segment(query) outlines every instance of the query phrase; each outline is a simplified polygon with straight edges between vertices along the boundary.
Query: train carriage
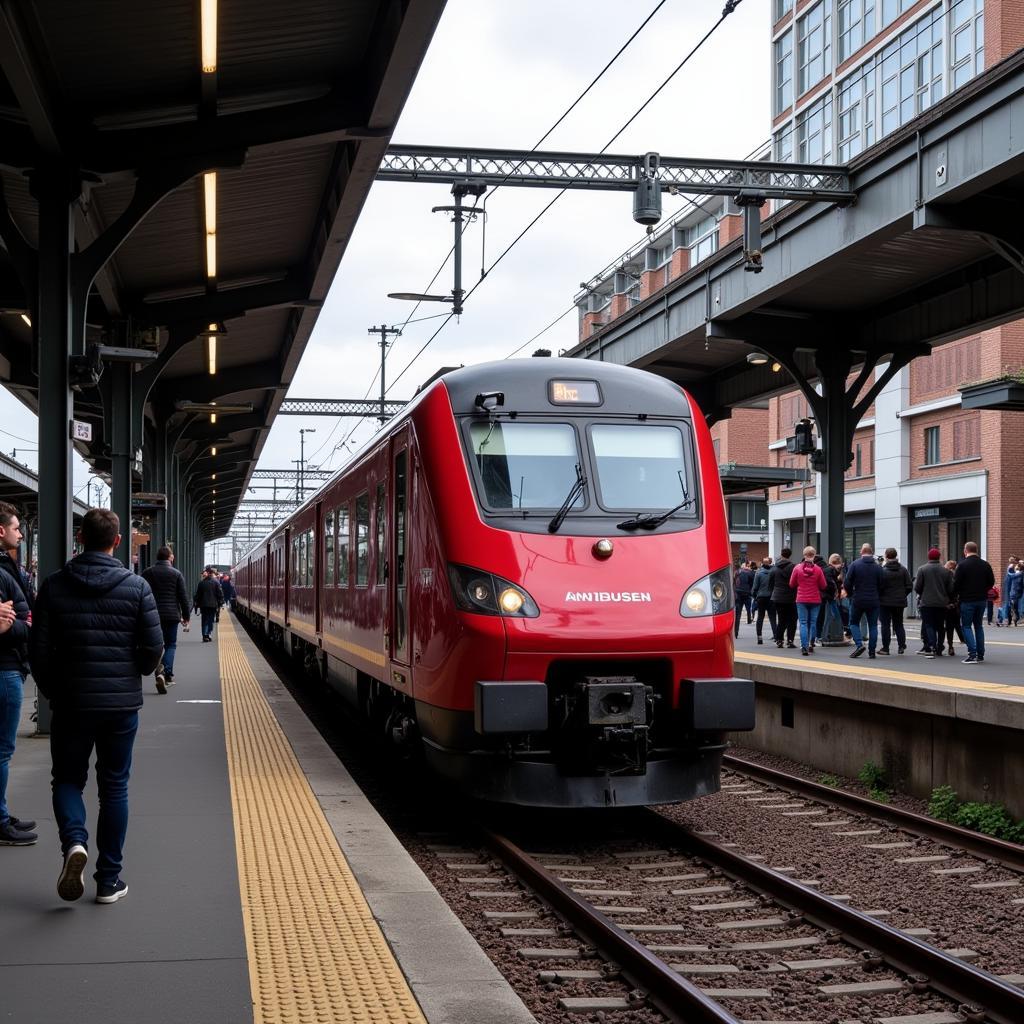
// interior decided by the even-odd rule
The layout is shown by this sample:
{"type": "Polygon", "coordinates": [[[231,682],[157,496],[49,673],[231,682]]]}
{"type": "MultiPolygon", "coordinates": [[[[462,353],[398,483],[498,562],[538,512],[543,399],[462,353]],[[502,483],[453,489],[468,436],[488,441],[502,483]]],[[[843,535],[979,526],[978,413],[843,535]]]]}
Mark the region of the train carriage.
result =
{"type": "Polygon", "coordinates": [[[724,505],[710,434],[694,401],[676,385],[651,374],[617,365],[552,358],[484,364],[450,372],[431,384],[328,484],[239,563],[239,609],[342,694],[394,743],[421,746],[429,765],[480,798],[523,804],[566,807],[626,805],[680,801],[716,790],[725,732],[753,727],[753,683],[733,676],[731,567],[724,505]]]}

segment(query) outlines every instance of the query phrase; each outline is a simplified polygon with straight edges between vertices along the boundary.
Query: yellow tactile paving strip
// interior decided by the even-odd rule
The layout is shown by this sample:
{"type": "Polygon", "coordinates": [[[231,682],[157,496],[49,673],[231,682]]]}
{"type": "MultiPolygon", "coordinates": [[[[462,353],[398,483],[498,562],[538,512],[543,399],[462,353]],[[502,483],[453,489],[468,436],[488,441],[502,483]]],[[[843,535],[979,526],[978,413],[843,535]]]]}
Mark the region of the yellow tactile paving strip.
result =
{"type": "Polygon", "coordinates": [[[906,682],[937,687],[988,692],[997,695],[1024,696],[1024,686],[965,679],[959,679],[879,668],[828,663],[820,665],[796,663],[793,658],[744,652],[735,656],[735,662],[776,666],[823,675],[842,675],[871,681],[892,682],[906,682]]]}
{"type": "Polygon", "coordinates": [[[426,1022],[382,934],[281,729],[275,719],[246,658],[229,617],[223,617],[218,632],[226,742],[240,886],[255,1024],[390,1024],[394,1022],[426,1022]]]}

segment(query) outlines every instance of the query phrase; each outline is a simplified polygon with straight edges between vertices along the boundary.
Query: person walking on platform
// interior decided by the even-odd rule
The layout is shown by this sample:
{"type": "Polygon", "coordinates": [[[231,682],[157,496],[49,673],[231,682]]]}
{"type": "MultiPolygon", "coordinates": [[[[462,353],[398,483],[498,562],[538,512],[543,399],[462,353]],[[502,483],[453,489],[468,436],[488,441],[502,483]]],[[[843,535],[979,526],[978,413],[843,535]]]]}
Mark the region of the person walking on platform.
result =
{"type": "Polygon", "coordinates": [[[770,557],[765,557],[755,574],[752,596],[756,604],[757,613],[755,628],[758,644],[763,644],[762,633],[764,619],[767,614],[771,631],[772,641],[776,641],[776,621],[775,608],[771,598],[772,587],[771,580],[771,571],[772,561],[770,557]]]}
{"type": "MultiPolygon", "coordinates": [[[[954,635],[958,638],[961,643],[965,643],[965,636],[962,626],[960,613],[959,598],[954,591],[954,599],[952,604],[947,608],[945,620],[945,639],[948,657],[955,656],[956,651],[953,645],[954,635]]],[[[956,560],[949,560],[944,564],[951,577],[955,575],[957,564],[956,560]]]]}
{"type": "Polygon", "coordinates": [[[17,510],[7,502],[0,502],[0,846],[27,846],[36,843],[35,821],[20,819],[11,813],[6,801],[9,767],[15,748],[22,707],[24,681],[28,671],[28,642],[30,634],[31,606],[14,556],[22,537],[17,510]]]}
{"type": "Polygon", "coordinates": [[[181,572],[173,566],[174,556],[169,546],[165,545],[158,549],[156,563],[141,574],[151,587],[158,610],[163,635],[164,651],[162,665],[156,670],[155,679],[157,691],[162,694],[167,693],[167,686],[174,683],[174,664],[179,624],[187,628],[190,617],[190,603],[184,578],[181,572]]]}
{"type": "Polygon", "coordinates": [[[752,611],[751,602],[754,579],[755,575],[747,562],[742,562],[734,577],[735,600],[734,635],[738,638],[740,625],[744,610],[745,611],[748,625],[752,622],[752,611]]]}
{"type": "Polygon", "coordinates": [[[896,635],[898,654],[904,654],[906,649],[906,637],[903,618],[908,596],[913,588],[913,583],[908,569],[899,562],[897,549],[890,547],[885,550],[885,561],[882,566],[882,582],[880,592],[881,645],[877,653],[890,656],[890,647],[892,632],[896,635]]]}
{"type": "Polygon", "coordinates": [[[771,571],[771,599],[775,607],[776,615],[776,630],[775,637],[777,647],[782,648],[784,644],[789,648],[795,648],[794,639],[797,625],[796,594],[789,584],[794,565],[791,559],[791,548],[784,547],[771,571]]]}
{"type": "Polygon", "coordinates": [[[111,904],[126,896],[128,887],[120,877],[128,819],[128,784],[139,710],[143,703],[141,676],[151,674],[161,662],[163,640],[158,611],[149,582],[124,567],[112,554],[120,543],[118,515],[108,509],[90,509],[84,516],[78,536],[84,551],[43,582],[36,603],[30,641],[30,663],[35,682],[52,707],[51,738],[53,805],[64,859],[57,886],[58,895],[69,902],[84,894],[83,874],[89,856],[84,793],[93,749],[96,753],[99,816],[96,832],[96,903],[111,904]]]}
{"type": "Polygon", "coordinates": [[[1014,597],[1015,591],[1019,591],[1021,582],[1024,577],[1017,570],[1017,563],[1016,556],[1011,555],[1004,575],[1003,586],[1003,603],[997,614],[997,623],[1001,626],[1004,621],[1009,626],[1016,623],[1019,617],[1017,613],[1018,602],[1014,597]]]}
{"type": "Polygon", "coordinates": [[[230,573],[224,573],[220,579],[220,583],[224,600],[228,605],[232,611],[234,611],[235,591],[231,578],[230,573]]]}
{"type": "Polygon", "coordinates": [[[827,583],[821,567],[814,563],[815,549],[809,546],[804,549],[802,562],[794,568],[791,574],[789,586],[796,591],[796,605],[799,622],[802,655],[807,656],[814,651],[818,612],[827,583]]]}
{"type": "Polygon", "coordinates": [[[983,620],[988,591],[994,584],[994,575],[991,565],[979,556],[977,543],[969,540],[963,547],[964,558],[956,565],[954,580],[954,590],[959,602],[961,623],[969,654],[963,661],[964,665],[984,662],[985,646],[983,620]]]}
{"type": "Polygon", "coordinates": [[[223,592],[213,570],[208,568],[204,572],[203,576],[199,583],[192,602],[200,611],[202,627],[202,639],[204,643],[212,641],[213,628],[217,613],[224,602],[223,592]]]}
{"type": "Polygon", "coordinates": [[[861,628],[861,618],[866,615],[868,632],[868,656],[872,659],[876,658],[877,635],[882,569],[874,558],[872,545],[866,543],[861,546],[861,557],[851,564],[845,577],[845,587],[851,603],[849,625],[855,647],[849,656],[855,658],[861,656],[865,649],[861,628]]]}
{"type": "Polygon", "coordinates": [[[923,647],[916,653],[929,658],[943,655],[943,640],[947,610],[954,605],[953,576],[940,561],[941,554],[938,548],[931,548],[928,553],[928,562],[917,570],[913,589],[918,598],[918,607],[921,615],[923,647]]]}

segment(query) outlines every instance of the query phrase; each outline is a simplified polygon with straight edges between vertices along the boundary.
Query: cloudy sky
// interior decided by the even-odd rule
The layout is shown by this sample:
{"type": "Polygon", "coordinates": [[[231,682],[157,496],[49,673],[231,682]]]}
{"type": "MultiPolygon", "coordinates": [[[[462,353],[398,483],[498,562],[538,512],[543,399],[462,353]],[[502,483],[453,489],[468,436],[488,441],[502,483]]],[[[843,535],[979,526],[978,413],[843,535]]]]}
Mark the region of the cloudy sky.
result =
{"type": "MultiPolygon", "coordinates": [[[[400,143],[530,149],[655,7],[657,0],[515,0],[449,0],[394,137],[400,143]]],[[[413,305],[386,298],[390,291],[424,291],[452,243],[452,224],[429,208],[451,202],[447,186],[377,182],[372,189],[290,392],[291,397],[361,397],[379,392],[374,380],[380,352],[366,328],[377,323],[402,324],[413,305]]],[[[644,233],[632,220],[629,193],[569,193],[525,236],[472,296],[461,319],[451,321],[389,391],[389,397],[407,399],[438,367],[505,358],[570,306],[580,283],[605,267],[644,233]]],[[[613,145],[611,152],[636,153],[652,150],[678,156],[740,158],[767,139],[770,131],[770,0],[744,0],[702,49],[613,145]]],[[[545,149],[599,151],[720,16],[723,0],[669,0],[602,80],[544,144],[545,149]]],[[[299,427],[316,428],[305,440],[309,463],[336,468],[374,432],[375,422],[282,416],[272,428],[260,465],[282,468],[298,457],[299,427]]],[[[465,288],[477,282],[482,258],[489,264],[553,196],[553,191],[503,187],[489,200],[485,256],[479,222],[465,234],[465,288]]],[[[35,445],[36,419],[0,389],[0,449],[35,445]]],[[[406,366],[442,320],[410,324],[388,353],[387,377],[391,382],[406,366]]],[[[557,352],[576,343],[577,320],[572,312],[520,355],[543,345],[557,352]]],[[[453,288],[450,262],[430,290],[440,294],[453,288]]],[[[81,462],[75,469],[76,488],[85,484],[89,469],[81,462]]],[[[438,314],[442,307],[423,305],[415,316],[438,314]]],[[[666,215],[683,204],[665,196],[666,215]]],[[[35,452],[26,452],[23,460],[34,466],[35,452]]]]}

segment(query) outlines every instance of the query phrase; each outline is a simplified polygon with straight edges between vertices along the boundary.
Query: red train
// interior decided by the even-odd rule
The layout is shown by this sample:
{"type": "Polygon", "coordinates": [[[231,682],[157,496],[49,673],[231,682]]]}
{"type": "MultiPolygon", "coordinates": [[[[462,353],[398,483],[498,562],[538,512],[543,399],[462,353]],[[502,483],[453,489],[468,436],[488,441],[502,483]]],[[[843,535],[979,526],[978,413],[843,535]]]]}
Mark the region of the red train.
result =
{"type": "Polygon", "coordinates": [[[674,383],[648,373],[614,364],[540,358],[484,364],[448,372],[428,386],[318,493],[240,561],[234,572],[239,612],[304,662],[390,738],[401,745],[421,744],[429,765],[481,799],[566,808],[684,801],[717,789],[725,731],[753,728],[753,683],[733,676],[731,565],[723,498],[710,434],[694,400],[674,383]]]}

